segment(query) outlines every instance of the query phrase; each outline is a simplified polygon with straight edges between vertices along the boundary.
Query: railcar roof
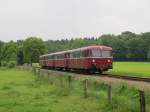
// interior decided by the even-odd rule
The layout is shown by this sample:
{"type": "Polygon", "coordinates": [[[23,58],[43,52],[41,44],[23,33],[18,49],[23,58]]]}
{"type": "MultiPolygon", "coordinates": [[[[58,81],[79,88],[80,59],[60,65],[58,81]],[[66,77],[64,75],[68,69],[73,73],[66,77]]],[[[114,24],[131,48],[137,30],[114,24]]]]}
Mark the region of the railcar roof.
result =
{"type": "Polygon", "coordinates": [[[59,52],[47,54],[41,56],[39,57],[49,56],[61,54],[74,52],[77,51],[89,50],[96,49],[106,50],[110,50],[111,52],[112,48],[107,46],[101,45],[94,45],[92,46],[82,47],[80,48],[69,50],[59,52]]]}

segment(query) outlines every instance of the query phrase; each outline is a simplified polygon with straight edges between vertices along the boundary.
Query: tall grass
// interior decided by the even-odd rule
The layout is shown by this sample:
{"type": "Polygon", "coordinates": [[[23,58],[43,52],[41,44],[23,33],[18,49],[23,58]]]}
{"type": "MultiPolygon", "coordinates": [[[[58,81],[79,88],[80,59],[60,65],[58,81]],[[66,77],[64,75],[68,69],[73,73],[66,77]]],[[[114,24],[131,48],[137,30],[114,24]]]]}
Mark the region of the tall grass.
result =
{"type": "MultiPolygon", "coordinates": [[[[31,72],[23,70],[13,69],[6,69],[4,70],[0,70],[0,112],[21,112],[19,111],[26,112],[138,112],[139,110],[139,98],[138,91],[134,88],[128,87],[127,84],[123,83],[119,84],[119,85],[112,88],[112,100],[111,104],[108,104],[107,95],[107,86],[105,83],[101,82],[97,82],[93,80],[89,80],[88,83],[88,97],[86,98],[84,97],[83,84],[83,79],[80,79],[72,78],[71,84],[70,88],[68,85],[68,78],[67,76],[63,76],[53,73],[49,75],[49,79],[47,73],[42,73],[41,76],[35,75],[31,72]]],[[[150,96],[147,92],[146,96],[147,110],[147,112],[149,112],[150,108],[150,96]]]]}

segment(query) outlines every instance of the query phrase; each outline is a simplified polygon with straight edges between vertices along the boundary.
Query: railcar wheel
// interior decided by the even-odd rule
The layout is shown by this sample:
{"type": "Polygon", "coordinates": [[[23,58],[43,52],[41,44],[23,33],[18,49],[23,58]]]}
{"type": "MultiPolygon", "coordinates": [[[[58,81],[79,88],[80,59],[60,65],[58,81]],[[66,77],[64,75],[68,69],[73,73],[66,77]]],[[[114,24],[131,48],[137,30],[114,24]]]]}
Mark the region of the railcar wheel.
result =
{"type": "Polygon", "coordinates": [[[40,68],[44,69],[47,67],[43,66],[40,68]]]}
{"type": "Polygon", "coordinates": [[[100,69],[97,71],[101,74],[102,74],[102,70],[100,69]]]}
{"type": "Polygon", "coordinates": [[[89,72],[90,74],[94,74],[95,72],[92,68],[89,72]]]}
{"type": "Polygon", "coordinates": [[[70,71],[70,68],[66,68],[63,70],[67,71],[70,71]]]}

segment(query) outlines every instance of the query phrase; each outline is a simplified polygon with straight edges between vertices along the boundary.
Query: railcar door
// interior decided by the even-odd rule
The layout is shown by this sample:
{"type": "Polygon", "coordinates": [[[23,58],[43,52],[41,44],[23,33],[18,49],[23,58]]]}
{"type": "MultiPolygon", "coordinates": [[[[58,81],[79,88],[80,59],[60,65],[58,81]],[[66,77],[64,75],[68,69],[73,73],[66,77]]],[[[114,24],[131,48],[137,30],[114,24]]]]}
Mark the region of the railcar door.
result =
{"type": "Polygon", "coordinates": [[[70,54],[68,53],[66,53],[64,59],[64,67],[67,68],[68,68],[69,64],[70,54]]]}

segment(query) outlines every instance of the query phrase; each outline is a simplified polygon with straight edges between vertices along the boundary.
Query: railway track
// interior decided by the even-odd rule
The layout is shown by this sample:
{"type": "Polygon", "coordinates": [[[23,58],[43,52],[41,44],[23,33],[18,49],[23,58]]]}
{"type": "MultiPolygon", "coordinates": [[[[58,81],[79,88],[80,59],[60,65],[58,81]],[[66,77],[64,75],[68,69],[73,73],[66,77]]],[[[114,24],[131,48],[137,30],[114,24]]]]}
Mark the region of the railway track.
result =
{"type": "Polygon", "coordinates": [[[98,74],[87,74],[79,73],[72,71],[67,72],[69,71],[65,72],[67,71],[50,70],[46,69],[40,69],[46,71],[56,72],[67,75],[71,74],[71,75],[86,76],[90,77],[88,76],[93,77],[106,77],[110,78],[108,77],[113,78],[125,80],[135,81],[144,82],[150,83],[150,78],[145,78],[133,76],[121,75],[103,74],[102,75],[98,74]]]}
{"type": "Polygon", "coordinates": [[[138,81],[146,82],[150,83],[150,78],[145,78],[133,76],[119,75],[113,75],[107,74],[106,73],[107,77],[111,77],[114,78],[127,80],[138,81]]]}

